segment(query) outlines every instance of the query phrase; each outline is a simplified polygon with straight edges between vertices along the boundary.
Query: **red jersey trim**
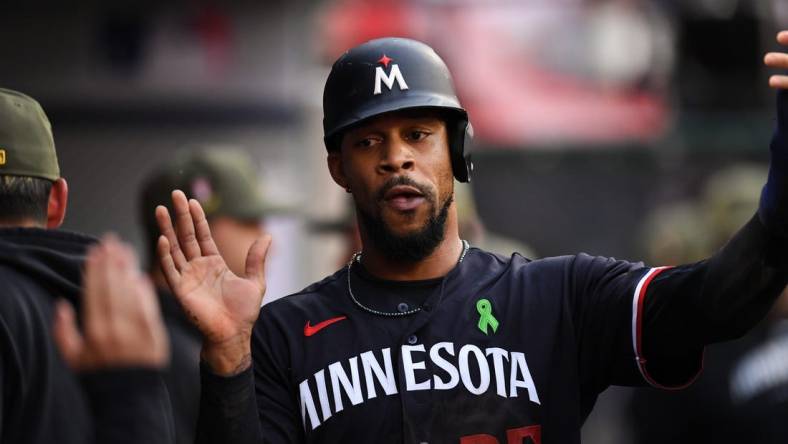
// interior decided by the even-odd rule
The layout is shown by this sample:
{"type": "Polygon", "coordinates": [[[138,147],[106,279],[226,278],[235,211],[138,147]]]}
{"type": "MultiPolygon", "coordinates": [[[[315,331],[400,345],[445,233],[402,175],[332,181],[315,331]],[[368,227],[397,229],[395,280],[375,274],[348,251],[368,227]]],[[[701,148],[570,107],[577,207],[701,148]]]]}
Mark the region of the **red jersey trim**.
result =
{"type": "Polygon", "coordinates": [[[643,328],[642,324],[644,303],[648,287],[654,278],[662,272],[673,267],[668,266],[650,269],[641,279],[636,287],[633,297],[632,334],[633,346],[636,362],[639,370],[645,381],[653,387],[665,390],[680,390],[685,388],[692,384],[699,376],[703,368],[702,358],[700,367],[696,373],[686,383],[676,386],[669,386],[661,384],[649,375],[646,365],[647,361],[643,355],[642,340],[643,328]]]}

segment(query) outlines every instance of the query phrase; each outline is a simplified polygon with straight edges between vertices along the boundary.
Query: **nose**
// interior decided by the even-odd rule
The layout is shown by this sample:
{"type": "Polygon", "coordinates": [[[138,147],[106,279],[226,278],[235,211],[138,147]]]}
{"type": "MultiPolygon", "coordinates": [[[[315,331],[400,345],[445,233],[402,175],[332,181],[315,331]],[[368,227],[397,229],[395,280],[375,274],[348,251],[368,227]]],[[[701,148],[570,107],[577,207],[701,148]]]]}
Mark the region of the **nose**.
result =
{"type": "Polygon", "coordinates": [[[408,145],[406,141],[398,137],[390,137],[384,144],[381,154],[380,161],[378,165],[378,172],[382,174],[387,174],[398,173],[403,170],[408,171],[413,169],[415,165],[415,161],[412,148],[408,145]]]}

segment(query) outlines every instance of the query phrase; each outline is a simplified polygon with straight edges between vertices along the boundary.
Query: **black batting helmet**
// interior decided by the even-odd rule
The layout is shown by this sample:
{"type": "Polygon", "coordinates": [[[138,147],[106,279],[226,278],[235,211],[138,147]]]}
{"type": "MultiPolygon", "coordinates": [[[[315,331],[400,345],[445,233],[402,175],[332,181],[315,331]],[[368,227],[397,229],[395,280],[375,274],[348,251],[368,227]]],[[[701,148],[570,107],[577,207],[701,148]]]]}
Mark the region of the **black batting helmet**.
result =
{"type": "Polygon", "coordinates": [[[341,56],[334,64],[326,82],[323,99],[324,119],[324,141],[329,151],[339,148],[342,131],[366,119],[388,112],[418,108],[434,108],[446,111],[450,117],[447,122],[451,159],[454,176],[459,182],[468,182],[472,165],[468,153],[472,131],[466,110],[462,107],[456,95],[449,70],[443,61],[432,48],[418,41],[402,38],[382,38],[367,42],[351,49],[341,56]]]}

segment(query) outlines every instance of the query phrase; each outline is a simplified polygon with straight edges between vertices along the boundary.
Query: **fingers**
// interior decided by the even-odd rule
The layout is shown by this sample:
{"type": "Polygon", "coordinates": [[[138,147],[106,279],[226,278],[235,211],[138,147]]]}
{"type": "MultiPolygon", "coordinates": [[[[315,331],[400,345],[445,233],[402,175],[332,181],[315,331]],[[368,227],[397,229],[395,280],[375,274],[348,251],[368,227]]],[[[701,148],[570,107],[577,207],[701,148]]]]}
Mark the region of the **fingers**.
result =
{"type": "Polygon", "coordinates": [[[84,354],[84,340],[78,329],[74,310],[69,302],[61,299],[56,302],[53,327],[53,339],[64,360],[69,367],[76,370],[82,368],[83,364],[81,359],[84,354]]]}
{"type": "Polygon", "coordinates": [[[779,44],[788,46],[788,30],[784,31],[782,31],[778,33],[777,38],[779,44]]]}
{"type": "Polygon", "coordinates": [[[148,276],[137,274],[136,281],[137,294],[135,299],[139,306],[140,314],[144,318],[150,338],[150,344],[151,352],[150,363],[155,367],[163,366],[168,362],[170,353],[168,335],[163,322],[158,299],[152,282],[148,276]]]}
{"type": "Polygon", "coordinates": [[[161,233],[168,240],[169,252],[170,256],[178,270],[182,270],[186,267],[187,261],[180,247],[172,222],[169,212],[165,206],[157,206],[155,214],[158,225],[161,233]]]}
{"type": "MultiPolygon", "coordinates": [[[[788,54],[779,52],[769,52],[764,58],[765,65],[771,68],[783,70],[788,70],[788,54]]],[[[769,79],[769,87],[777,89],[788,89],[788,75],[779,74],[777,75],[772,75],[769,79]]],[[[778,36],[778,41],[783,44],[788,45],[788,32],[783,30],[778,36]]]]}
{"type": "Polygon", "coordinates": [[[104,237],[102,242],[105,246],[107,253],[105,286],[100,296],[105,300],[107,308],[113,313],[124,313],[130,311],[135,303],[132,292],[140,275],[136,257],[130,246],[123,243],[117,237],[109,235],[104,237]]]}
{"type": "Polygon", "coordinates": [[[190,199],[188,203],[191,215],[194,221],[195,234],[203,256],[220,254],[211,235],[210,228],[204,212],[199,202],[194,199],[190,199]]]}
{"type": "Polygon", "coordinates": [[[176,290],[179,286],[181,276],[177,269],[171,253],[171,247],[167,237],[163,235],[158,238],[157,253],[162,271],[169,286],[171,291],[175,294],[177,294],[176,290]]]}
{"type": "MultiPolygon", "coordinates": [[[[107,235],[90,251],[86,261],[83,298],[84,312],[83,320],[84,336],[79,336],[73,314],[62,308],[56,319],[56,340],[74,369],[88,370],[117,367],[135,367],[140,366],[158,368],[165,365],[169,353],[167,335],[162,322],[158,303],[151,281],[140,272],[137,260],[132,248],[112,235],[107,235]]],[[[171,257],[165,239],[166,256],[171,257]]],[[[175,270],[174,264],[170,261],[169,268],[175,270]]]]}
{"type": "Polygon", "coordinates": [[[175,216],[176,233],[180,248],[188,260],[201,256],[201,250],[196,238],[194,222],[191,215],[190,205],[184,193],[179,190],[173,190],[172,195],[173,205],[175,216]]]}
{"type": "Polygon", "coordinates": [[[112,291],[108,288],[107,292],[113,294],[110,298],[113,308],[117,309],[119,313],[126,313],[132,311],[137,303],[134,299],[138,297],[134,293],[140,286],[140,281],[142,275],[137,257],[130,245],[124,243],[115,237],[111,237],[108,243],[111,253],[112,259],[108,276],[111,285],[121,284],[124,291],[112,291]]]}
{"type": "Polygon", "coordinates": [[[145,318],[149,320],[152,324],[160,324],[159,320],[161,316],[155,291],[153,284],[149,277],[141,274],[136,276],[136,282],[135,284],[139,294],[138,297],[140,303],[141,311],[145,318]]]}
{"type": "Polygon", "coordinates": [[[106,366],[139,365],[157,368],[165,364],[168,354],[167,337],[163,325],[157,300],[150,280],[141,274],[136,257],[131,247],[112,237],[107,237],[103,241],[106,247],[107,278],[111,285],[106,288],[102,296],[107,299],[109,308],[103,319],[91,320],[102,326],[99,330],[104,331],[104,338],[88,342],[95,346],[94,353],[100,357],[100,362],[106,366]]]}
{"type": "Polygon", "coordinates": [[[265,261],[272,239],[270,235],[265,235],[254,242],[250,248],[247,255],[245,269],[246,278],[255,282],[259,285],[263,292],[265,288],[264,269],[265,265],[265,261]]]}
{"type": "Polygon", "coordinates": [[[770,52],[765,55],[764,59],[764,63],[769,67],[773,68],[784,69],[788,68],[788,54],[779,52],[770,52]]]}
{"type": "Polygon", "coordinates": [[[769,87],[777,89],[788,89],[788,75],[774,75],[769,78],[769,87]]]}
{"type": "MultiPolygon", "coordinates": [[[[99,319],[105,317],[107,300],[101,296],[106,286],[106,249],[103,241],[90,247],[85,261],[83,282],[82,305],[85,319],[99,319]]],[[[90,326],[86,323],[85,328],[89,330],[90,326]]]]}

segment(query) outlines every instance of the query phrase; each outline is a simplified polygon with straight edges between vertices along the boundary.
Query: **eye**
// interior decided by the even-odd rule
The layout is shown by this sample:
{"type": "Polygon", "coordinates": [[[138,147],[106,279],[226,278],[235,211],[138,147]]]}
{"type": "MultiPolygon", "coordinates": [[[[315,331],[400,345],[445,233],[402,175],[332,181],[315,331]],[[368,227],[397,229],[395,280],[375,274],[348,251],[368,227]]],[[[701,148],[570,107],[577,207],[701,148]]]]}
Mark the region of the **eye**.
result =
{"type": "Polygon", "coordinates": [[[427,137],[430,134],[426,131],[418,129],[413,129],[415,130],[410,130],[407,134],[408,139],[415,141],[420,141],[427,137]]]}
{"type": "Polygon", "coordinates": [[[367,148],[372,146],[376,143],[376,139],[372,137],[365,137],[367,138],[362,138],[358,140],[354,143],[354,146],[361,148],[367,148]]]}

